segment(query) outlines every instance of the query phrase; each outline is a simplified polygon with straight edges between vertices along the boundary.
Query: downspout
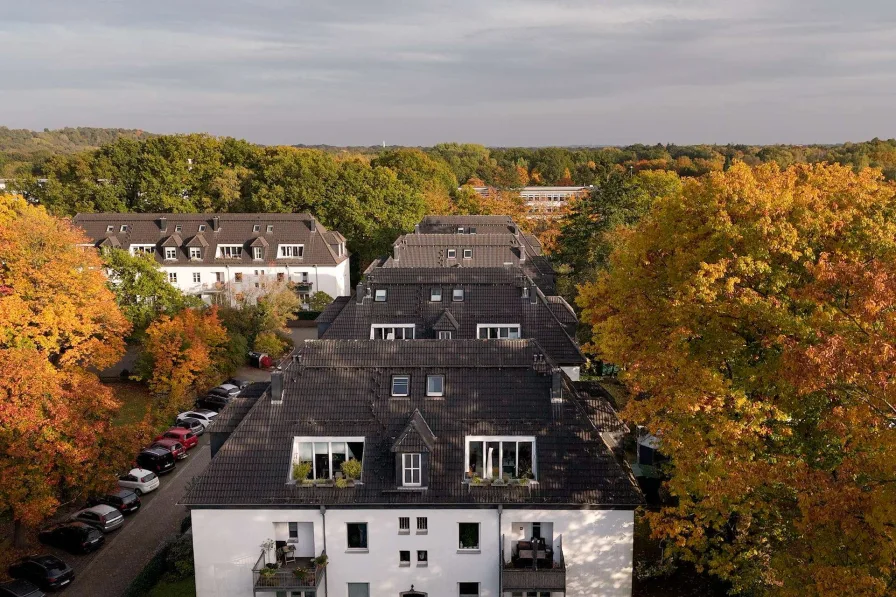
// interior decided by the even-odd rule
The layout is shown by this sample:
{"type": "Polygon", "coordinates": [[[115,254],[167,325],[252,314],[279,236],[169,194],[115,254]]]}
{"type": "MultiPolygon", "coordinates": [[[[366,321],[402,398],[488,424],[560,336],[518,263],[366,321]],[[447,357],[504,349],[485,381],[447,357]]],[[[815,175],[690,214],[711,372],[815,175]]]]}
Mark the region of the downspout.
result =
{"type": "MultiPolygon", "coordinates": [[[[321,517],[322,515],[323,537],[323,553],[326,553],[326,507],[322,504],[320,507],[321,517]]],[[[324,570],[324,594],[328,596],[328,576],[324,570]]]]}
{"type": "Polygon", "coordinates": [[[498,595],[503,596],[503,568],[504,564],[503,557],[504,540],[502,532],[502,521],[503,505],[499,504],[497,509],[498,515],[498,532],[499,548],[498,552],[499,562],[499,580],[498,595]]]}

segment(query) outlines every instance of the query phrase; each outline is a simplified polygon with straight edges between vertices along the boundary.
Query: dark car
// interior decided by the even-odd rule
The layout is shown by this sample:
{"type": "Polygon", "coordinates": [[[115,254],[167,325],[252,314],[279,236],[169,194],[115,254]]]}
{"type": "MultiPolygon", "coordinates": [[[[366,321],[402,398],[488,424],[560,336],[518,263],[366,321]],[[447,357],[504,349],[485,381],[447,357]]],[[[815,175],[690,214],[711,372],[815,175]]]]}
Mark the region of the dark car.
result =
{"type": "Polygon", "coordinates": [[[136,461],[139,467],[153,472],[159,475],[173,471],[175,467],[175,459],[169,450],[162,448],[148,448],[141,451],[137,456],[136,461]]]}
{"type": "Polygon", "coordinates": [[[230,402],[230,398],[223,397],[210,394],[195,401],[195,406],[198,408],[202,408],[214,411],[219,413],[230,402]]]}
{"type": "Polygon", "coordinates": [[[82,522],[72,522],[58,525],[39,532],[38,539],[42,543],[63,549],[73,554],[88,553],[97,549],[103,545],[105,538],[102,532],[92,526],[82,522]]]}
{"type": "Polygon", "coordinates": [[[32,583],[26,580],[14,580],[9,582],[0,584],[0,597],[45,597],[45,593],[38,587],[32,583]]]}
{"type": "Polygon", "coordinates": [[[16,579],[21,579],[29,581],[45,591],[61,589],[69,584],[74,578],[74,572],[71,567],[57,557],[50,555],[42,555],[38,556],[28,556],[21,559],[9,567],[9,575],[16,579]]]}
{"type": "Polygon", "coordinates": [[[141,507],[141,501],[135,492],[127,489],[120,489],[119,491],[92,498],[88,500],[88,506],[94,506],[100,504],[108,505],[117,509],[123,514],[127,514],[135,512],[141,507]]]}
{"type": "Polygon", "coordinates": [[[252,383],[250,381],[236,378],[230,378],[223,383],[235,386],[241,390],[244,389],[252,383]]]}

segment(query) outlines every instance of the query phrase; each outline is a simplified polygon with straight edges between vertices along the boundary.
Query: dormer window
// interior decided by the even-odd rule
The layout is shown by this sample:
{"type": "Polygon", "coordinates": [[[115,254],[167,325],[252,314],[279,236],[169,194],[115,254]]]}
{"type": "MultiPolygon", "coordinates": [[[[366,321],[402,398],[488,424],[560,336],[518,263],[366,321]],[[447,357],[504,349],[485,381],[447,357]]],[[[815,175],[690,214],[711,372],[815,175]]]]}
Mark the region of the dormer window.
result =
{"type": "Polygon", "coordinates": [[[219,258],[226,259],[240,259],[241,257],[242,245],[219,245],[218,248],[219,254],[219,258]]]}
{"type": "Polygon", "coordinates": [[[410,375],[393,375],[392,377],[391,396],[396,397],[408,397],[409,393],[410,375]]]}
{"type": "Polygon", "coordinates": [[[472,257],[472,249],[464,249],[463,252],[463,258],[466,259],[471,259],[472,257]]]}
{"type": "Polygon", "coordinates": [[[448,249],[447,252],[447,258],[450,259],[456,259],[456,249],[448,249]]]}
{"type": "Polygon", "coordinates": [[[303,258],[304,250],[304,246],[299,244],[290,244],[286,245],[278,245],[278,258],[285,259],[292,258],[296,258],[298,259],[303,258]]]}
{"type": "Polygon", "coordinates": [[[417,487],[421,486],[422,480],[422,454],[418,453],[407,453],[402,455],[402,485],[408,487],[417,487]]]}
{"type": "Polygon", "coordinates": [[[263,258],[264,251],[263,247],[253,247],[253,259],[256,260],[262,260],[263,258]]]}
{"type": "Polygon", "coordinates": [[[457,229],[457,233],[459,234],[463,234],[464,232],[464,227],[458,227],[457,229]]]}
{"type": "Polygon", "coordinates": [[[490,479],[507,477],[511,479],[537,479],[537,472],[535,456],[535,436],[467,436],[466,441],[466,461],[467,475],[471,478],[486,478],[490,479]]]}
{"type": "Polygon", "coordinates": [[[305,479],[322,480],[345,476],[342,470],[342,464],[347,461],[355,460],[363,464],[364,437],[295,437],[292,455],[290,477],[291,481],[300,482],[305,479]],[[295,478],[303,473],[307,475],[303,478],[295,478]]]}
{"type": "Polygon", "coordinates": [[[132,255],[154,254],[155,250],[155,245],[149,244],[137,244],[130,246],[130,251],[132,255]]]}
{"type": "Polygon", "coordinates": [[[371,339],[380,340],[409,340],[415,338],[415,324],[371,324],[371,339]]]}
{"type": "Polygon", "coordinates": [[[176,247],[165,247],[165,260],[177,260],[177,251],[176,247]]]}
{"type": "Polygon", "coordinates": [[[112,233],[114,230],[114,226],[112,225],[108,225],[106,231],[108,233],[112,233]]]}
{"type": "Polygon", "coordinates": [[[267,233],[270,234],[273,232],[273,225],[268,225],[267,228],[267,233]]]}
{"type": "Polygon", "coordinates": [[[190,259],[193,260],[201,260],[201,248],[197,247],[190,247],[189,251],[190,259]]]}
{"type": "Polygon", "coordinates": [[[441,302],[442,298],[442,288],[432,288],[430,294],[430,302],[441,302]]]}
{"type": "Polygon", "coordinates": [[[477,339],[519,339],[521,336],[520,329],[520,325],[516,324],[477,324],[477,339]]]}
{"type": "Polygon", "coordinates": [[[457,289],[453,289],[452,298],[452,302],[464,302],[464,291],[461,287],[457,289]]]}
{"type": "Polygon", "coordinates": [[[387,289],[377,289],[375,291],[374,298],[375,302],[386,302],[387,294],[387,289]]]}

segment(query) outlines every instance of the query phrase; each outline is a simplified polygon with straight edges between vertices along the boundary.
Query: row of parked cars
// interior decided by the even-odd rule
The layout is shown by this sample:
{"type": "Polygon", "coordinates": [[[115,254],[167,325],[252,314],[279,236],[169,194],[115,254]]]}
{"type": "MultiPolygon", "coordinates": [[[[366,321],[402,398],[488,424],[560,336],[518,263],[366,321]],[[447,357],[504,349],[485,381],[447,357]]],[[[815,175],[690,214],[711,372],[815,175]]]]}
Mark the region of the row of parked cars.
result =
{"type": "MultiPolygon", "coordinates": [[[[189,451],[199,445],[199,438],[213,422],[219,411],[249,383],[231,379],[210,391],[206,397],[197,400],[196,408],[179,414],[171,427],[157,437],[151,445],[141,450],[135,459],[135,467],[118,478],[118,490],[105,495],[92,497],[87,502],[87,507],[72,514],[69,520],[39,531],[38,538],[41,543],[59,548],[73,554],[86,554],[99,549],[105,543],[105,535],[122,527],[125,515],[135,514],[141,507],[141,496],[157,489],[160,484],[159,476],[174,471],[177,461],[186,458],[189,451]],[[224,398],[222,403],[215,402],[215,398],[224,398]]],[[[60,558],[52,555],[27,556],[10,566],[9,573],[15,580],[0,585],[0,597],[41,597],[45,592],[64,588],[74,580],[74,570],[60,558]]]]}

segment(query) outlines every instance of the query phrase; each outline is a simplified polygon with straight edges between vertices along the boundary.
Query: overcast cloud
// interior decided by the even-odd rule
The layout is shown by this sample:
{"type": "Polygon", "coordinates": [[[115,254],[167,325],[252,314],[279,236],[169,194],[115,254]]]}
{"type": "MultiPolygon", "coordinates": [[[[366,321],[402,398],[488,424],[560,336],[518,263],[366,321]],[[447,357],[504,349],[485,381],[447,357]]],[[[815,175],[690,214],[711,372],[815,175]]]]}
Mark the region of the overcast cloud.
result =
{"type": "Polygon", "coordinates": [[[620,144],[637,142],[716,143],[832,142],[896,137],[896,3],[892,0],[457,0],[151,0],[0,0],[0,125],[38,129],[77,126],[142,128],[154,132],[206,132],[266,143],[430,145],[445,140],[500,145],[620,144]]]}

